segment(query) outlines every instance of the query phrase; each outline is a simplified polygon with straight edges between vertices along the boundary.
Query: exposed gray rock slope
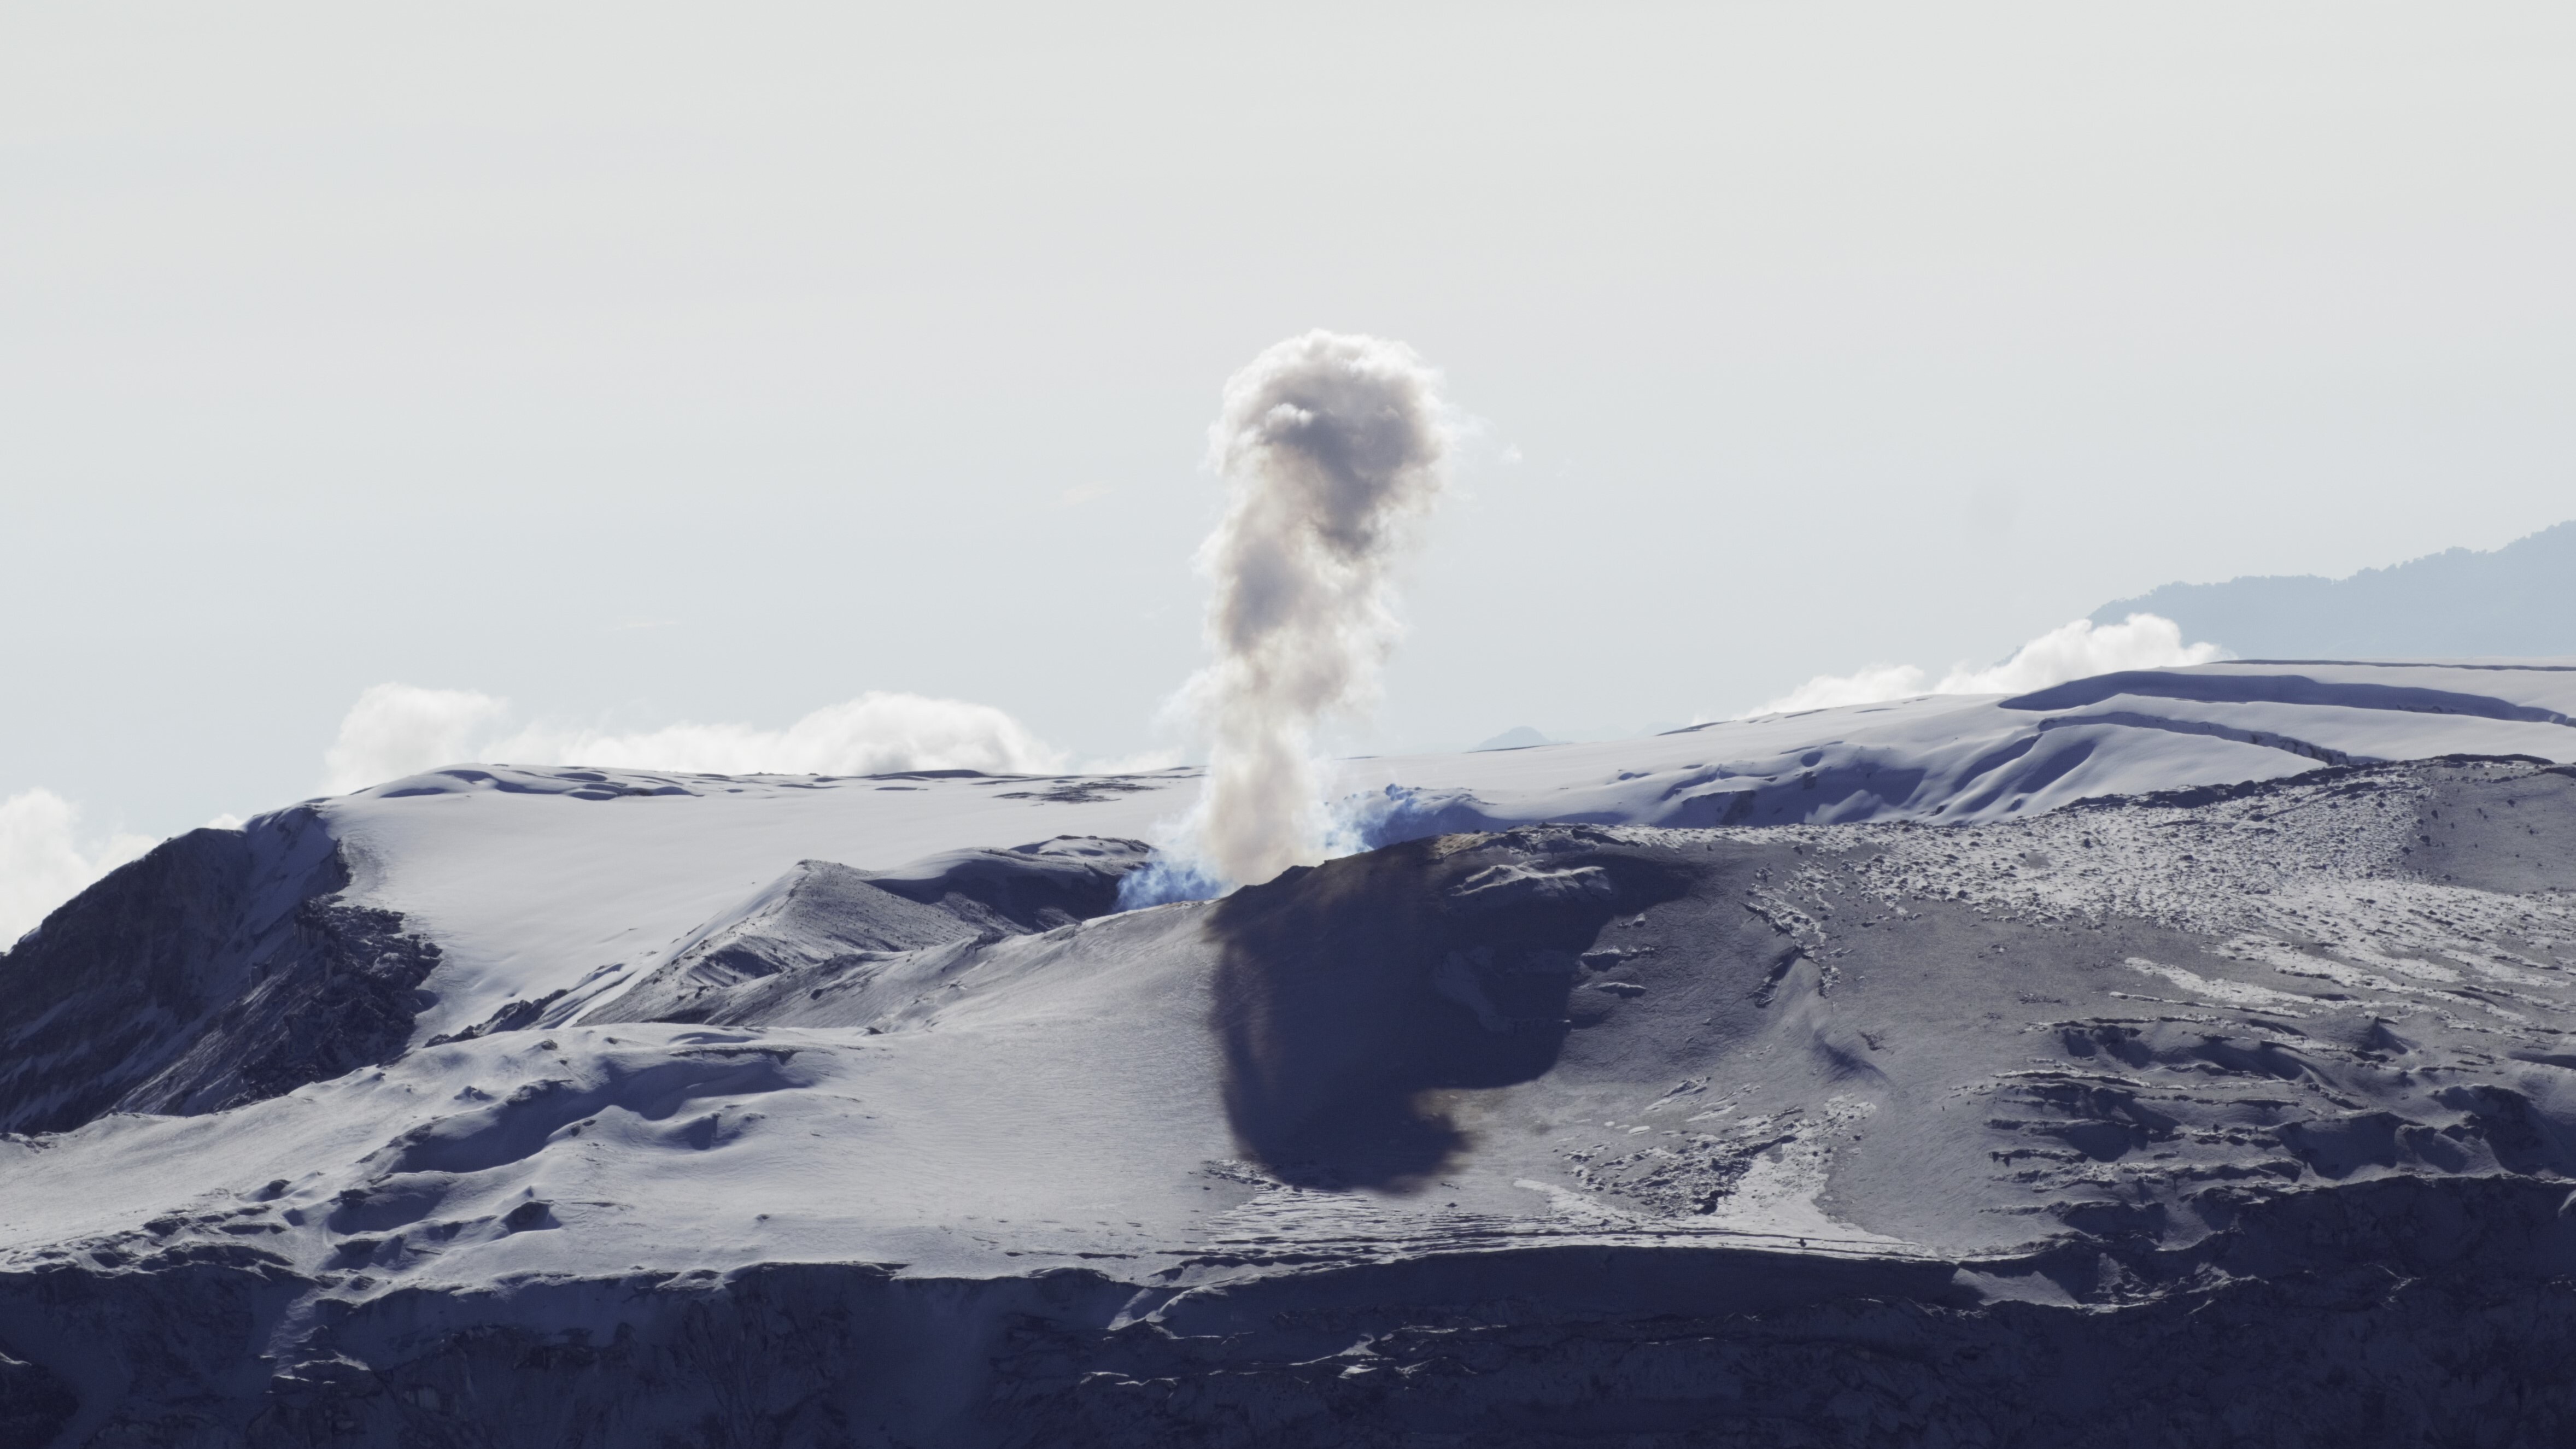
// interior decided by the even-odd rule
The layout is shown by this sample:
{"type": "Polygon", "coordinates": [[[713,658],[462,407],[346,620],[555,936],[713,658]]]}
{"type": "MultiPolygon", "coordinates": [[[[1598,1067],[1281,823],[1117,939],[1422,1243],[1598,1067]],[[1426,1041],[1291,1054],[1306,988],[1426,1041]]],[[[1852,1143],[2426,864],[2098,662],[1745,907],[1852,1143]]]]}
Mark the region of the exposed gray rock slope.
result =
{"type": "Polygon", "coordinates": [[[2564,1366],[2576,1348],[2576,1259],[2555,1181],[2398,1178],[2299,1194],[2220,1193],[2240,1210],[2228,1227],[2180,1251],[2078,1241],[2045,1253],[1964,1261],[1841,1260],[1724,1248],[1547,1249],[1312,1268],[1195,1292],[1140,1288],[1096,1268],[967,1281],[907,1276],[888,1264],[771,1264],[730,1276],[527,1282],[483,1295],[405,1293],[331,1316],[320,1353],[274,1369],[241,1352],[286,1317],[293,1283],[246,1253],[233,1262],[145,1259],[122,1273],[70,1268],[0,1280],[0,1325],[44,1322],[101,1350],[20,1398],[77,1444],[312,1446],[848,1446],[1419,1445],[1818,1446],[2515,1445],[2563,1443],[2576,1427],[2564,1366]]]}
{"type": "Polygon", "coordinates": [[[61,907],[0,958],[0,1131],[61,1131],[113,1110],[193,1114],[274,1096],[390,1057],[407,1043],[416,1006],[414,990],[436,964],[438,951],[391,912],[341,903],[350,872],[317,814],[297,808],[262,817],[241,830],[200,829],[166,842],[61,907]]]}

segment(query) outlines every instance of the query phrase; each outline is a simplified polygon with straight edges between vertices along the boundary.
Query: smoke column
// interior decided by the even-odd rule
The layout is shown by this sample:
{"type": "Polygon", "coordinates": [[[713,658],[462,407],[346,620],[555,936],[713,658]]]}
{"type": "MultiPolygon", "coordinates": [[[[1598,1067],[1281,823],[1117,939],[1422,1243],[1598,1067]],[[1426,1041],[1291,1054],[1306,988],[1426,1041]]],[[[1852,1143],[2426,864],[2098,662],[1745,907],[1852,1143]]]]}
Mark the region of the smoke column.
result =
{"type": "Polygon", "coordinates": [[[1257,882],[1324,857],[1328,822],[1311,745],[1319,722],[1373,702],[1378,674],[1400,631],[1393,611],[1392,574],[1413,529],[1443,490],[1448,442],[1434,371],[1401,342],[1317,330],[1269,347],[1229,381],[1211,439],[1211,461],[1232,486],[1229,511],[1199,551],[1198,563],[1215,585],[1206,632],[1215,657],[1182,695],[1210,745],[1208,775],[1189,829],[1208,873],[1227,883],[1257,882]]]}

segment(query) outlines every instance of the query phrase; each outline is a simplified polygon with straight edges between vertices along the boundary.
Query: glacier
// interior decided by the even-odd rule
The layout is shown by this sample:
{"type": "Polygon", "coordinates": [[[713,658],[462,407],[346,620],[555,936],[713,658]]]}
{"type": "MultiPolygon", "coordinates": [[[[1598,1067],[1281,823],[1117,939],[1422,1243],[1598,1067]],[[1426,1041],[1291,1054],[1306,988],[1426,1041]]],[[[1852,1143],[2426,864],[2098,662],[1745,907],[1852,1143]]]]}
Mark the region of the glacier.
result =
{"type": "Polygon", "coordinates": [[[1775,1444],[2538,1442],[2576,1430],[2563,1372],[2576,1312],[2576,661],[2241,662],[2103,676],[2017,697],[1942,697],[1709,724],[1640,740],[1333,762],[1327,771],[1353,853],[1216,899],[1119,908],[1195,775],[744,777],[466,763],[173,839],[55,912],[0,960],[0,1443],[38,1445],[1775,1444]]]}

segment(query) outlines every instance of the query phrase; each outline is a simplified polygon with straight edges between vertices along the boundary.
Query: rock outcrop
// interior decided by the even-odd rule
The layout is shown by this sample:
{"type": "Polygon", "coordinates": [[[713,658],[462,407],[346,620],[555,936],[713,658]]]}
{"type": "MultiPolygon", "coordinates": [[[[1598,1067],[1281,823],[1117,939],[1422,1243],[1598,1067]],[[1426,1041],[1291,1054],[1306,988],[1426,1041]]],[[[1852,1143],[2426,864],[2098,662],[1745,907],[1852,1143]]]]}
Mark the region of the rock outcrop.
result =
{"type": "Polygon", "coordinates": [[[1965,1260],[1836,1258],[1716,1249],[1543,1250],[1274,1275],[1219,1289],[1142,1288],[1095,1269],[976,1281],[909,1276],[886,1264],[765,1264],[729,1274],[532,1282],[484,1293],[412,1292],[328,1308],[291,1356],[262,1360],[299,1284],[254,1254],[173,1256],[0,1275],[0,1334],[40,1324],[67,1373],[0,1356],[0,1442],[229,1449],[756,1446],[767,1449],[1189,1445],[1818,1446],[2062,1445],[2155,1449],[2179,1443],[2299,1446],[2563,1443],[2576,1431],[2576,1400],[2563,1368],[2576,1349],[2576,1227],[2560,1211],[2566,1184],[2520,1178],[2399,1180],[2276,1196],[2219,1188],[2232,1225],[2182,1252],[2074,1243],[2030,1256],[1965,1260]]]}
{"type": "Polygon", "coordinates": [[[391,912],[342,902],[350,870],[319,814],[302,806],[262,817],[240,830],[203,829],[169,840],[55,911],[0,959],[0,1131],[66,1131],[109,1111],[203,1114],[276,1095],[389,1058],[406,1046],[418,1004],[414,992],[438,961],[438,950],[391,912]]]}

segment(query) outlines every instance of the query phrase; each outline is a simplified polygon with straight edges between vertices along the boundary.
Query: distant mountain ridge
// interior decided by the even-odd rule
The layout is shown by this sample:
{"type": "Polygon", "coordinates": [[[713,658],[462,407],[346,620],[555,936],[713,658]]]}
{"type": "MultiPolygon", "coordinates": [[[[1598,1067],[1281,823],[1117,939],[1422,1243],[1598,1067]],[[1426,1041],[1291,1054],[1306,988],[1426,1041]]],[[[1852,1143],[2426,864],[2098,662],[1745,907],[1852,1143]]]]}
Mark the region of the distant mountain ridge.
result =
{"type": "Polygon", "coordinates": [[[2175,619],[2188,639],[2213,641],[2246,658],[2363,658],[2576,655],[2576,520],[2549,527],[2491,552],[2457,548],[2339,579],[2311,576],[2248,576],[2211,584],[2174,583],[2103,606],[2091,616],[2096,625],[2116,622],[2137,611],[2175,619]]]}

